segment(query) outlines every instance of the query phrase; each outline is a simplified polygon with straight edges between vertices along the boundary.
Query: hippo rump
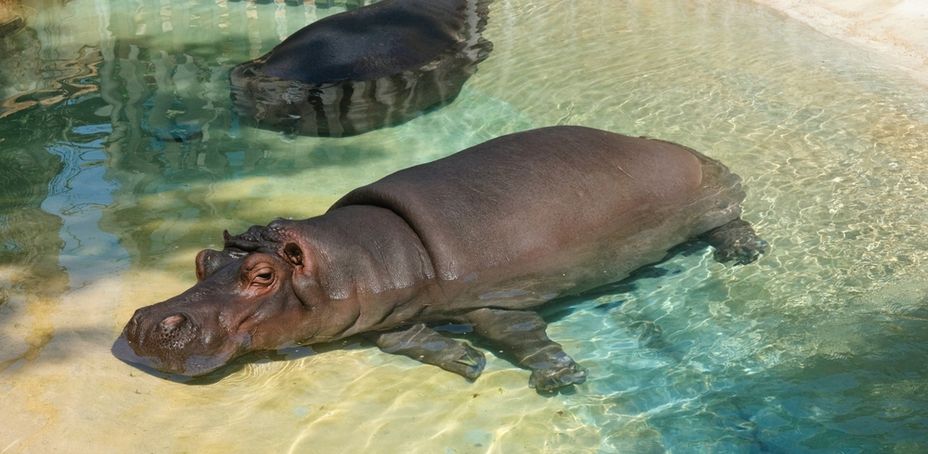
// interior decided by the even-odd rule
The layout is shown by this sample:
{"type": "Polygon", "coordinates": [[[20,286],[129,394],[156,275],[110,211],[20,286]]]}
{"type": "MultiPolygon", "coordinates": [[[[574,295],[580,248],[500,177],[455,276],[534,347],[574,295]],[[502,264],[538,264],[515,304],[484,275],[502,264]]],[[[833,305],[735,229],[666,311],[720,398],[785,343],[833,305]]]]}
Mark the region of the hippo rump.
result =
{"type": "Polygon", "coordinates": [[[450,102],[456,97],[464,83],[476,70],[476,65],[488,57],[493,45],[481,36],[487,22],[489,0],[385,0],[378,3],[326,17],[297,31],[265,55],[235,67],[230,74],[233,103],[239,115],[260,127],[311,136],[350,136],[405,122],[428,110],[450,102]]]}
{"type": "Polygon", "coordinates": [[[495,345],[531,373],[530,385],[544,392],[584,381],[586,372],[546,335],[544,320],[533,310],[545,302],[627,277],[636,268],[661,261],[673,246],[700,237],[716,248],[716,259],[746,263],[755,260],[766,245],[740,217],[743,193],[739,178],[719,162],[678,144],[564,125],[505,135],[433,162],[402,170],[347,194],[322,215],[303,220],[277,220],[232,237],[226,231],[223,251],[201,250],[196,259],[197,284],[177,297],[137,310],[112,349],[123,360],[183,375],[206,374],[245,352],[335,340],[363,333],[385,352],[405,355],[475,380],[484,367],[484,355],[462,341],[446,337],[432,328],[443,323],[471,324],[475,335],[495,345]]]}

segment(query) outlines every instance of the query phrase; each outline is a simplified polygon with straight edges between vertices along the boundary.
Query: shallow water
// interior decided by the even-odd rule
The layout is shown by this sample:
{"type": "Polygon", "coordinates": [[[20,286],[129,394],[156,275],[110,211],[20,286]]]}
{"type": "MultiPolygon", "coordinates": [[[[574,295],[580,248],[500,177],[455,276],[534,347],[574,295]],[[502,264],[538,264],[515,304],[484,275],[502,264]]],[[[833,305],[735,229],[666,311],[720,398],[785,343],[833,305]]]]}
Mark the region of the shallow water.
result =
{"type": "Polygon", "coordinates": [[[155,3],[77,0],[38,7],[27,29],[0,41],[0,301],[0,452],[483,452],[924,452],[928,445],[928,89],[898,74],[889,63],[744,1],[495,1],[486,34],[496,47],[453,104],[400,126],[344,139],[292,137],[242,126],[229,112],[227,72],[234,64],[258,56],[311,20],[343,10],[304,4],[165,0],[155,3]],[[708,248],[689,249],[637,280],[548,311],[550,335],[590,371],[590,380],[571,394],[542,398],[526,386],[529,374],[490,354],[485,374],[475,382],[350,341],[313,355],[305,348],[251,359],[214,383],[186,386],[147,375],[112,358],[109,347],[134,309],[174,295],[194,282],[193,257],[199,248],[220,246],[222,228],[236,232],[276,217],[306,217],[320,213],[344,192],[395,170],[434,159],[504,133],[567,122],[681,142],[721,160],[746,179],[745,215],[773,247],[758,263],[732,268],[715,263],[708,248]],[[182,144],[155,139],[161,131],[200,131],[201,139],[182,144]]]}

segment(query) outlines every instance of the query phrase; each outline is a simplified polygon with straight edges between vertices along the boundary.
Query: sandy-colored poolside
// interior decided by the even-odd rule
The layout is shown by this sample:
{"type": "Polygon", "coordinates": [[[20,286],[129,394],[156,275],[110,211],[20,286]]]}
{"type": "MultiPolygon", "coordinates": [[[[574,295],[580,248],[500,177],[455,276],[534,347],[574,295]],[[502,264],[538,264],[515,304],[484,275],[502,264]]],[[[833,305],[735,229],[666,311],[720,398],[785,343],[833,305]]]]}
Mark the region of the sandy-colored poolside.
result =
{"type": "Polygon", "coordinates": [[[766,5],[808,25],[825,34],[860,45],[890,57],[903,69],[910,72],[923,82],[928,83],[928,3],[924,0],[754,0],[758,3],[766,5]]]}

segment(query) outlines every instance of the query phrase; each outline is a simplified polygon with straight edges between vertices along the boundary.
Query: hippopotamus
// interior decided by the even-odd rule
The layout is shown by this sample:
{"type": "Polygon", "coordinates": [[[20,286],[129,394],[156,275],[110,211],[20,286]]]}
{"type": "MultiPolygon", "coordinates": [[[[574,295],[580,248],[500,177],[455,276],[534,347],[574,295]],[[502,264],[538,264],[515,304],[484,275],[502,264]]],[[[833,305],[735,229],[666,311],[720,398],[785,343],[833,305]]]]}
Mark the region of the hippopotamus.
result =
{"type": "Polygon", "coordinates": [[[740,216],[744,196],[739,177],[719,162],[689,148],[666,141],[634,137],[578,126],[557,126],[504,135],[436,161],[401,170],[343,196],[323,214],[303,220],[278,219],[235,236],[224,233],[224,250],[202,250],[195,259],[198,283],[180,295],[135,311],[112,351],[124,360],[176,374],[193,376],[208,373],[247,352],[331,341],[362,334],[385,352],[404,355],[475,380],[485,366],[484,354],[461,340],[445,336],[438,327],[450,323],[467,325],[474,333],[532,372],[529,385],[544,393],[583,382],[587,372],[546,335],[546,323],[535,310],[545,303],[625,278],[638,268],[661,261],[671,248],[693,239],[703,239],[714,247],[717,260],[747,263],[755,260],[767,245],[740,216]]]}
{"type": "Polygon", "coordinates": [[[488,57],[493,44],[481,36],[487,22],[489,0],[386,0],[327,17],[300,29],[263,56],[236,66],[230,74],[233,103],[240,116],[253,121],[260,127],[311,136],[350,136],[405,122],[429,110],[450,102],[457,96],[466,80],[476,71],[476,65],[488,57]]]}

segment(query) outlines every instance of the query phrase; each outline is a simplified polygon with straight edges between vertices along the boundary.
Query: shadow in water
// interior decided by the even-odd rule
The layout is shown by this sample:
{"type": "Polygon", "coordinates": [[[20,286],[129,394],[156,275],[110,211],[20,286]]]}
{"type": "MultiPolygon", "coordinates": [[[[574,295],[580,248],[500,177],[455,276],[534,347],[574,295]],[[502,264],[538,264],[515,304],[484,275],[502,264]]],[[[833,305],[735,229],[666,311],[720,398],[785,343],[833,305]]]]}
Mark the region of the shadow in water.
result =
{"type": "MultiPolygon", "coordinates": [[[[644,279],[652,279],[679,274],[682,270],[669,268],[665,265],[667,261],[677,256],[687,256],[703,252],[709,245],[704,240],[692,240],[673,247],[668,252],[659,262],[636,269],[627,278],[614,282],[605,284],[583,292],[579,294],[558,298],[537,309],[547,323],[558,321],[581,309],[587,309],[581,303],[606,296],[616,296],[634,291],[637,287],[635,282],[644,279]]],[[[606,313],[621,306],[625,300],[616,299],[612,301],[599,304],[591,308],[596,311],[606,313]]]]}
{"type": "Polygon", "coordinates": [[[828,328],[854,333],[859,337],[852,351],[840,353],[819,353],[784,362],[758,374],[730,378],[731,386],[707,397],[710,406],[716,401],[728,401],[740,408],[753,427],[760,442],[774,452],[805,450],[877,452],[888,446],[919,451],[928,445],[928,418],[924,418],[924,409],[928,407],[928,386],[924,380],[928,373],[928,310],[928,294],[924,294],[913,309],[892,314],[880,313],[863,313],[856,317],[815,322],[815,326],[839,324],[828,328]]]}
{"type": "MultiPolygon", "coordinates": [[[[310,346],[296,346],[275,350],[255,351],[235,358],[223,366],[213,371],[203,375],[193,377],[164,372],[142,364],[122,360],[114,353],[113,357],[132,367],[159,378],[177,383],[192,385],[210,385],[221,381],[227,377],[240,371],[250,364],[255,364],[297,360],[303,358],[336,350],[347,350],[369,348],[373,346],[366,343],[361,336],[355,336],[328,343],[314,344],[310,346]]],[[[115,343],[112,349],[117,348],[115,343]]]]}
{"type": "MultiPolygon", "coordinates": [[[[31,327],[37,334],[27,334],[24,346],[15,353],[4,351],[0,358],[0,373],[16,374],[26,366],[30,364],[41,363],[50,363],[57,364],[67,362],[70,358],[83,356],[84,350],[78,347],[78,343],[67,341],[74,339],[105,339],[111,334],[109,329],[94,327],[73,327],[63,328],[56,333],[50,325],[42,328],[31,327]]],[[[44,320],[39,320],[37,325],[46,324],[44,320]]],[[[0,333],[1,340],[6,333],[0,333]]],[[[4,345],[8,348],[14,346],[4,345]]]]}

